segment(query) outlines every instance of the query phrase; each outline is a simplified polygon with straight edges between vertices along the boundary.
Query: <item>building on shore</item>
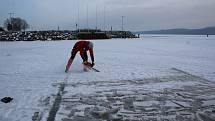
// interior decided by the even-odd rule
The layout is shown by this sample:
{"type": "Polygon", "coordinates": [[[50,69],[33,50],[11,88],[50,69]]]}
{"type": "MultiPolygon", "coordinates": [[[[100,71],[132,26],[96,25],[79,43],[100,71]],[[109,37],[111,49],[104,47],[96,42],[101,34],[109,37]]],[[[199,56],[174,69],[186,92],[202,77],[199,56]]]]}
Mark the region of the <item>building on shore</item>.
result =
{"type": "Polygon", "coordinates": [[[79,30],[77,33],[77,39],[89,39],[87,40],[94,39],[111,39],[111,37],[108,33],[104,32],[103,32],[99,30],[89,29],[91,30],[87,29],[81,29],[83,30],[79,30]]]}

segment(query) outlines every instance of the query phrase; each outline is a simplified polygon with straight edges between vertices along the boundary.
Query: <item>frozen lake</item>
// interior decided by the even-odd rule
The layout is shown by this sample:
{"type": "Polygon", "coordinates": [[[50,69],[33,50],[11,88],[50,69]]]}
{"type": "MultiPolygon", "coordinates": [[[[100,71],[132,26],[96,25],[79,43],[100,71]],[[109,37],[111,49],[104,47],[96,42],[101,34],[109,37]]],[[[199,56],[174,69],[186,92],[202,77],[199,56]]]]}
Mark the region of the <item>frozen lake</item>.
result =
{"type": "Polygon", "coordinates": [[[215,94],[211,93],[215,91],[215,36],[200,36],[163,35],[145,35],[140,38],[134,39],[93,40],[95,57],[95,68],[102,71],[98,73],[94,72],[84,72],[79,54],[77,54],[74,62],[68,74],[64,73],[66,62],[70,56],[70,52],[73,46],[76,41],[54,41],[14,42],[0,42],[0,98],[10,96],[14,98],[13,102],[6,104],[0,102],[0,121],[10,121],[51,120],[50,116],[58,121],[82,120],[86,119],[99,120],[111,120],[115,118],[119,120],[134,119],[140,120],[142,119],[149,120],[154,117],[155,120],[170,119],[175,120],[182,119],[186,120],[195,119],[213,119],[215,107],[215,94]],[[57,105],[60,109],[54,109],[53,104],[57,105]],[[58,103],[55,99],[60,100],[58,103]]]}

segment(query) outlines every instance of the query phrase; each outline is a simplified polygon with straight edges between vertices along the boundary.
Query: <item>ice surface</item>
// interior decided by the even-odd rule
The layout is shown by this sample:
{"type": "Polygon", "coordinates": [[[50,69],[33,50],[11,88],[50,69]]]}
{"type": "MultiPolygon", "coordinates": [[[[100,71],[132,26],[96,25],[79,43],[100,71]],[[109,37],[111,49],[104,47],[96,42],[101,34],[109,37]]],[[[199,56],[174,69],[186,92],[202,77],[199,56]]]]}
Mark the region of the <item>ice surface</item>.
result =
{"type": "MultiPolygon", "coordinates": [[[[214,82],[215,78],[215,36],[199,36],[157,35],[145,35],[137,39],[122,39],[100,40],[93,40],[96,66],[94,67],[102,72],[97,73],[95,72],[84,72],[81,62],[81,58],[77,55],[71,69],[68,74],[64,74],[65,65],[70,55],[71,49],[76,41],[52,41],[46,42],[42,41],[26,42],[0,42],[0,98],[8,96],[15,98],[11,103],[7,104],[0,102],[0,121],[30,121],[35,112],[42,112],[43,116],[42,120],[46,120],[47,116],[58,90],[58,84],[65,81],[70,85],[75,85],[64,89],[69,92],[62,97],[65,98],[71,94],[88,95],[101,91],[104,91],[108,86],[104,85],[106,81],[110,85],[107,90],[113,89],[125,90],[142,88],[137,85],[129,85],[119,82],[123,81],[136,80],[153,78],[178,75],[170,68],[177,68],[198,76],[202,77],[214,82]],[[115,85],[114,81],[117,81],[117,85],[115,85]]],[[[143,86],[147,91],[157,91],[165,88],[178,87],[184,85],[184,82],[167,82],[160,84],[148,83],[143,86]]],[[[188,81],[185,85],[191,85],[196,82],[188,81]]],[[[56,119],[60,119],[64,116],[57,115],[56,119]]],[[[211,103],[210,101],[206,101],[205,104],[211,103]]],[[[83,111],[79,113],[82,115],[83,111]]]]}

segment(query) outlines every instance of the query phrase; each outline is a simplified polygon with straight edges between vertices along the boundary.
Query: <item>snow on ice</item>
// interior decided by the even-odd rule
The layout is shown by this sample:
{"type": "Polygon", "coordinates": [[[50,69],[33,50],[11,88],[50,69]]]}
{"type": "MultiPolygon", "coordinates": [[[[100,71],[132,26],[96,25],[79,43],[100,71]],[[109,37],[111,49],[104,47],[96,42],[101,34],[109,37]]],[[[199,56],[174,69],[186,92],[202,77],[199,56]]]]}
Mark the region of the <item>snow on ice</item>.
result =
{"type": "Polygon", "coordinates": [[[0,98],[9,96],[13,98],[12,102],[7,104],[0,102],[0,121],[46,121],[57,120],[55,121],[88,120],[96,121],[105,120],[163,120],[167,119],[172,120],[214,120],[215,104],[215,71],[215,36],[200,36],[162,35],[145,35],[137,39],[125,39],[93,40],[94,45],[96,68],[102,72],[84,72],[79,55],[77,54],[74,62],[68,74],[64,73],[65,65],[70,55],[70,51],[76,41],[49,41],[19,42],[0,42],[0,98]]]}

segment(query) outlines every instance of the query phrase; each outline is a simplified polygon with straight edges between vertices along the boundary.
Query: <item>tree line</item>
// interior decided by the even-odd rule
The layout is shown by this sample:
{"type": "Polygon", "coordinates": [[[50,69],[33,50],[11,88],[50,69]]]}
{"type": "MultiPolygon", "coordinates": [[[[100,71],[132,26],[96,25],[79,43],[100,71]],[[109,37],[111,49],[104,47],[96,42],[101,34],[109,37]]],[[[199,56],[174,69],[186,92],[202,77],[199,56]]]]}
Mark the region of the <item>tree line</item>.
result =
{"type": "Polygon", "coordinates": [[[22,19],[18,17],[16,18],[9,18],[4,21],[4,27],[7,28],[8,31],[20,31],[24,30],[24,31],[29,28],[29,25],[26,20],[22,19]]]}

